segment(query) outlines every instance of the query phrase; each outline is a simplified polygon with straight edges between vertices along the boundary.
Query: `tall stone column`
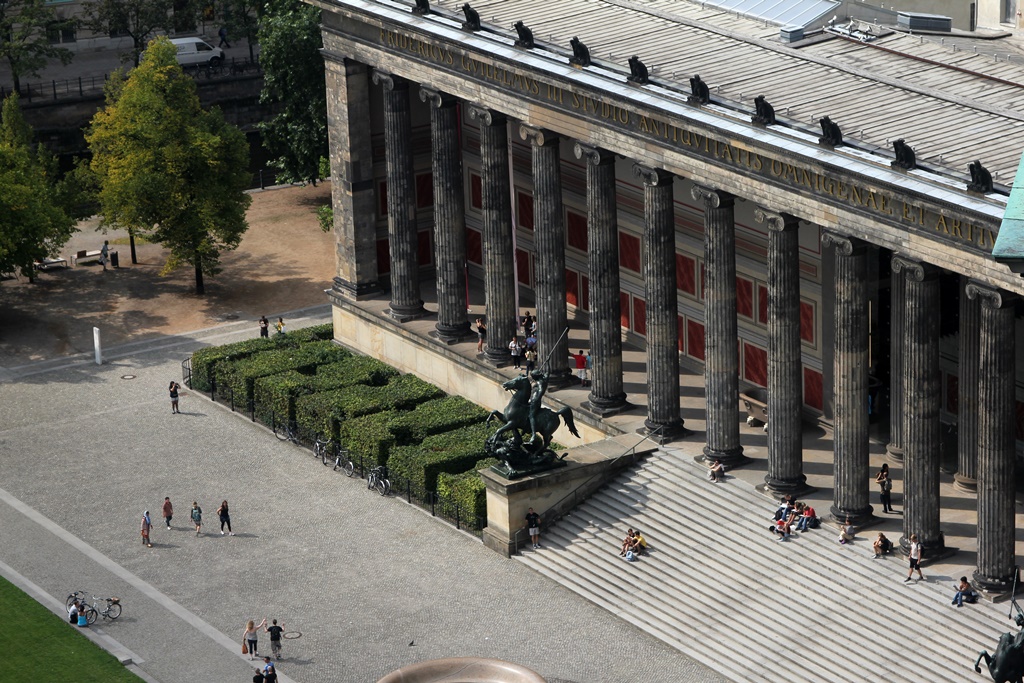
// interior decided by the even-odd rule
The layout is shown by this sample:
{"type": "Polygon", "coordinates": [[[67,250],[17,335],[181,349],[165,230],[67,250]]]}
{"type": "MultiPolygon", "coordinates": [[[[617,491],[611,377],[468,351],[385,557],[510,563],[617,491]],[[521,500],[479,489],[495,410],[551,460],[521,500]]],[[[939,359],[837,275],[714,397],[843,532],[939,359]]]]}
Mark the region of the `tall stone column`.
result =
{"type": "Polygon", "coordinates": [[[521,124],[520,133],[523,140],[530,140],[532,148],[532,166],[534,189],[534,232],[536,261],[534,290],[536,299],[539,359],[548,359],[546,369],[550,373],[549,386],[553,388],[565,387],[571,383],[571,374],[568,365],[568,347],[565,268],[565,242],[560,165],[560,138],[552,132],[521,124]]]}
{"type": "Polygon", "coordinates": [[[705,301],[705,367],[707,430],[704,456],[707,461],[719,460],[726,465],[736,465],[745,461],[739,437],[738,346],[737,332],[734,198],[731,194],[694,184],[691,192],[694,199],[702,202],[704,209],[705,301]]]}
{"type": "Polygon", "coordinates": [[[643,181],[645,221],[643,272],[645,282],[648,394],[648,415],[644,427],[654,440],[664,443],[685,433],[680,415],[679,364],[678,351],[677,296],[675,272],[675,235],[673,185],[674,176],[664,170],[633,164],[634,174],[643,181]]]}
{"type": "Polygon", "coordinates": [[[332,293],[355,301],[380,293],[376,252],[376,211],[373,162],[370,134],[369,81],[369,66],[346,59],[338,61],[325,55],[329,151],[332,179],[332,205],[334,209],[334,230],[337,267],[332,293]]]}
{"type": "Polygon", "coordinates": [[[867,306],[867,246],[863,241],[829,232],[822,232],[822,244],[834,246],[835,258],[834,369],[834,500],[830,510],[832,518],[841,522],[849,517],[856,526],[873,516],[869,501],[869,435],[868,390],[869,322],[867,306]]]}
{"type": "Polygon", "coordinates": [[[508,156],[508,135],[505,115],[475,106],[469,106],[470,118],[478,123],[480,130],[483,231],[482,237],[487,335],[485,350],[485,358],[496,367],[510,363],[509,341],[517,329],[515,303],[516,283],[515,279],[508,156]]]}
{"type": "Polygon", "coordinates": [[[471,332],[466,313],[466,250],[464,196],[461,150],[459,139],[459,121],[456,98],[421,85],[419,93],[422,101],[428,103],[431,114],[432,159],[434,199],[434,240],[438,319],[435,326],[437,338],[448,343],[453,343],[469,336],[471,332]]]}
{"type": "Polygon", "coordinates": [[[898,257],[894,255],[892,259],[891,281],[890,330],[891,340],[890,351],[889,426],[890,432],[889,441],[886,447],[887,456],[890,461],[898,463],[904,460],[903,435],[903,414],[904,408],[903,395],[904,391],[903,380],[905,326],[906,286],[905,278],[899,275],[896,264],[898,257]]]}
{"type": "Polygon", "coordinates": [[[390,316],[402,322],[426,315],[420,292],[415,192],[412,167],[409,85],[408,80],[374,69],[373,82],[382,85],[384,97],[384,114],[387,190],[391,293],[390,316]]]}
{"type": "Polygon", "coordinates": [[[1015,570],[1015,523],[1014,494],[1016,478],[1015,433],[1015,389],[1016,373],[1015,296],[971,282],[965,289],[972,300],[980,299],[980,323],[979,404],[984,407],[978,418],[977,506],[978,510],[977,536],[978,540],[977,568],[973,575],[974,583],[981,590],[1005,593],[1011,589],[1015,570]]]}
{"type": "Polygon", "coordinates": [[[603,416],[615,414],[628,407],[623,386],[619,263],[615,166],[615,154],[577,142],[574,149],[577,159],[585,159],[587,172],[588,238],[588,260],[590,280],[590,307],[589,326],[591,350],[594,361],[591,373],[591,390],[588,399],[590,409],[603,416]]]}
{"type": "Polygon", "coordinates": [[[959,316],[958,391],[958,458],[957,471],[954,477],[955,486],[969,492],[977,492],[978,429],[979,355],[979,331],[981,315],[979,301],[968,294],[969,278],[961,276],[959,316]]]}
{"type": "Polygon", "coordinates": [[[771,425],[768,431],[768,470],[765,478],[766,488],[773,493],[795,493],[807,490],[806,478],[802,472],[802,369],[800,321],[799,221],[796,217],[757,207],[754,218],[767,225],[769,234],[767,263],[768,269],[768,413],[771,425]]]}
{"type": "Polygon", "coordinates": [[[944,538],[940,528],[939,472],[940,427],[939,312],[941,308],[938,270],[932,265],[894,256],[893,269],[895,274],[904,276],[906,289],[903,359],[903,444],[905,481],[904,532],[900,542],[904,549],[909,548],[911,534],[917,534],[927,559],[945,554],[944,538]]]}

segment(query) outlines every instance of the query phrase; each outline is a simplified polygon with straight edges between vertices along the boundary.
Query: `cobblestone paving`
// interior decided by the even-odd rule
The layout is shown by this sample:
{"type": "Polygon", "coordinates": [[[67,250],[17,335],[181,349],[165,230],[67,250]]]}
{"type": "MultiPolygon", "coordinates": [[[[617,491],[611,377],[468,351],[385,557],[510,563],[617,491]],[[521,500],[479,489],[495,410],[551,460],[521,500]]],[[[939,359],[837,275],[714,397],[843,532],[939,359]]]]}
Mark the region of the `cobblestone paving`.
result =
{"type": "MultiPolygon", "coordinates": [[[[21,367],[0,384],[0,488],[94,548],[97,559],[0,501],[0,559],[59,599],[75,588],[124,597],[125,615],[103,629],[142,659],[141,669],[158,681],[247,681],[251,662],[239,652],[245,619],[275,616],[303,636],[287,642],[281,671],[295,681],[371,682],[390,671],[416,661],[445,656],[485,656],[517,661],[553,681],[587,683],[639,680],[670,683],[724,680],[715,673],[515,562],[500,557],[469,536],[396,499],[369,493],[363,482],[329,471],[305,450],[277,440],[270,432],[190,392],[181,399],[181,415],[171,415],[166,389],[170,379],[180,379],[180,360],[201,344],[180,338],[110,352],[112,360],[102,367],[81,363],[37,373],[21,367]],[[215,510],[222,499],[230,500],[235,536],[220,536],[215,510]],[[153,549],[141,545],[138,521],[146,508],[154,519],[153,549]],[[204,508],[204,529],[200,538],[188,527],[188,511],[194,499],[204,508]],[[176,514],[171,532],[160,523],[160,506],[165,494],[172,498],[176,514]]],[[[216,344],[251,335],[253,330],[231,325],[204,334],[216,344]]]]}

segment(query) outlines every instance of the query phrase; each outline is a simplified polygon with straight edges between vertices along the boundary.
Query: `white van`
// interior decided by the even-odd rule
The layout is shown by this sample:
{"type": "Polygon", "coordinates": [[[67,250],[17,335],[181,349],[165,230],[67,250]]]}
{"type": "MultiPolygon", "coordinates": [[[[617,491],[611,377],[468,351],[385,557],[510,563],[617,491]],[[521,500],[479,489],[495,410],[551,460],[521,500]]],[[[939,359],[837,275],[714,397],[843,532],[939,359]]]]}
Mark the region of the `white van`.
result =
{"type": "Polygon", "coordinates": [[[224,53],[219,47],[213,47],[200,38],[196,37],[189,37],[185,38],[174,38],[169,41],[176,46],[177,52],[176,56],[178,64],[184,67],[195,66],[217,66],[223,61],[224,53]]]}

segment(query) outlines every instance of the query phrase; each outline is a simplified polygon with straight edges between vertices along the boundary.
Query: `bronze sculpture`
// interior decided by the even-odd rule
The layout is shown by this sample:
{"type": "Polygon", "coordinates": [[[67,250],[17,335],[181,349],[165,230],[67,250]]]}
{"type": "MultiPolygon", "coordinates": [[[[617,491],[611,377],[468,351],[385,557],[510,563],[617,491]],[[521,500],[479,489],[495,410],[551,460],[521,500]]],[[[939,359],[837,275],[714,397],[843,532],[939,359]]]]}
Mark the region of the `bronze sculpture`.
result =
{"type": "Polygon", "coordinates": [[[530,376],[520,375],[506,382],[501,386],[514,395],[503,412],[493,411],[487,420],[499,419],[504,423],[486,442],[487,454],[502,461],[504,466],[493,469],[510,479],[561,466],[565,464],[550,448],[553,435],[562,420],[573,436],[580,437],[574,422],[571,408],[565,407],[557,411],[542,406],[541,402],[547,390],[550,372],[534,371],[530,376]],[[531,436],[528,440],[524,440],[525,435],[531,436]]]}
{"type": "Polygon", "coordinates": [[[481,27],[481,21],[479,13],[467,3],[461,6],[466,18],[462,25],[462,29],[469,31],[478,31],[481,27]]]}
{"type": "Polygon", "coordinates": [[[649,83],[649,72],[645,64],[641,61],[637,55],[632,55],[628,61],[631,74],[626,80],[640,85],[649,83]]]}
{"type": "Polygon", "coordinates": [[[981,163],[979,159],[969,164],[969,170],[971,174],[971,181],[967,187],[967,191],[977,192],[983,194],[991,193],[993,190],[993,182],[991,174],[981,163]]]}
{"type": "Polygon", "coordinates": [[[819,143],[834,147],[842,144],[843,138],[839,125],[831,120],[828,115],[819,120],[823,135],[819,139],[819,143]]]}
{"type": "Polygon", "coordinates": [[[766,126],[775,124],[776,122],[774,107],[769,103],[763,95],[759,95],[754,99],[755,107],[755,113],[752,117],[752,122],[761,124],[766,126]]]}
{"type": "Polygon", "coordinates": [[[411,11],[414,14],[421,16],[425,16],[430,14],[429,0],[415,0],[415,4],[411,11]]]}
{"type": "Polygon", "coordinates": [[[575,36],[569,41],[573,50],[573,55],[569,60],[570,64],[580,67],[586,67],[591,65],[590,49],[575,36]]]}
{"type": "Polygon", "coordinates": [[[1014,621],[1020,629],[1016,634],[1009,632],[1001,634],[995,653],[991,655],[986,651],[982,651],[975,663],[974,668],[976,672],[981,673],[980,662],[984,659],[994,683],[1024,683],[1024,613],[1015,600],[1015,595],[1018,579],[1015,571],[1013,590],[1011,597],[1011,614],[1016,610],[1014,621]]]}
{"type": "Polygon", "coordinates": [[[688,97],[689,104],[706,104],[710,102],[710,96],[709,89],[706,83],[702,81],[701,77],[697,74],[690,78],[691,93],[688,97]]]}
{"type": "Polygon", "coordinates": [[[517,32],[518,37],[514,44],[516,47],[520,47],[526,49],[532,49],[535,45],[533,34],[532,30],[527,27],[521,19],[513,25],[517,32]]]}
{"type": "Polygon", "coordinates": [[[906,170],[910,170],[916,167],[916,155],[914,151],[910,146],[906,144],[904,139],[901,138],[893,141],[893,146],[895,155],[895,159],[891,164],[892,167],[906,170]]]}

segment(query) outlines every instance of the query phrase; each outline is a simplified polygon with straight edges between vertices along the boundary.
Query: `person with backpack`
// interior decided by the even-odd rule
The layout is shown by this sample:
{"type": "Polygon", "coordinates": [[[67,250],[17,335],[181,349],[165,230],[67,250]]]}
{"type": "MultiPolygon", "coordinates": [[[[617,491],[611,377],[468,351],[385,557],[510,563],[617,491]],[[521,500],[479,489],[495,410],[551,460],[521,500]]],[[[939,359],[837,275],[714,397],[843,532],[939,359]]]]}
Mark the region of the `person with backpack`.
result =
{"type": "Polygon", "coordinates": [[[194,500],[191,512],[191,517],[196,529],[196,536],[199,536],[201,532],[202,520],[202,510],[194,500]]]}

